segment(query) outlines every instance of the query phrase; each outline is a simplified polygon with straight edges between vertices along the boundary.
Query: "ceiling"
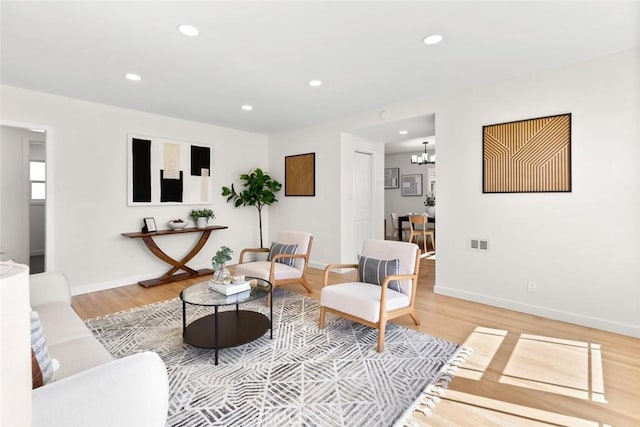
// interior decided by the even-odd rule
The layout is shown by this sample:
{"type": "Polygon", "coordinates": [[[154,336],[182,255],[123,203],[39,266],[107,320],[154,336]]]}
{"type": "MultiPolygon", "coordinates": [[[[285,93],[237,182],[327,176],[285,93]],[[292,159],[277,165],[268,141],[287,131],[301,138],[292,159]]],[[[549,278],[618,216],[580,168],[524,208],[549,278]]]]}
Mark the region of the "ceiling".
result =
{"type": "Polygon", "coordinates": [[[415,150],[424,151],[423,141],[429,141],[428,150],[435,149],[435,114],[432,113],[400,120],[388,122],[366,128],[353,130],[349,132],[367,139],[385,143],[385,154],[391,154],[408,153],[417,154],[415,150]],[[400,135],[399,131],[407,131],[407,135],[400,135]]]}
{"type": "MultiPolygon", "coordinates": [[[[393,1],[185,2],[1,1],[1,80],[3,84],[216,125],[268,134],[311,125],[365,111],[382,111],[395,102],[449,93],[518,76],[529,74],[640,46],[640,1],[583,2],[393,1]],[[200,29],[199,37],[186,37],[175,29],[186,22],[200,29]],[[435,33],[444,35],[443,43],[430,46],[421,43],[424,36],[435,33]],[[138,83],[124,79],[125,73],[137,73],[143,77],[138,83]],[[321,87],[309,87],[310,79],[321,79],[321,87]],[[252,104],[253,111],[242,111],[242,104],[252,104]]],[[[434,116],[425,114],[422,127],[402,138],[396,133],[404,123],[386,123],[375,130],[356,130],[371,138],[391,142],[427,136],[434,116]]],[[[408,119],[406,125],[416,124],[420,119],[408,119]]]]}

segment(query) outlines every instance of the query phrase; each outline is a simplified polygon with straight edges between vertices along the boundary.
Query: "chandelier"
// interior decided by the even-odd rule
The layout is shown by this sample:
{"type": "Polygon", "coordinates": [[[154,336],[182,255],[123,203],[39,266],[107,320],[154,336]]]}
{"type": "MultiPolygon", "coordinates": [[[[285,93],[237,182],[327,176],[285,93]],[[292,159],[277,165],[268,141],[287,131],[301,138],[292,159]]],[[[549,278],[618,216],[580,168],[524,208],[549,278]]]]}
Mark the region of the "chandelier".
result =
{"type": "Polygon", "coordinates": [[[416,164],[420,165],[427,164],[435,164],[435,154],[429,156],[427,152],[427,145],[430,141],[425,141],[424,143],[423,141],[424,149],[424,153],[422,153],[418,155],[412,155],[411,158],[411,164],[416,164]]]}

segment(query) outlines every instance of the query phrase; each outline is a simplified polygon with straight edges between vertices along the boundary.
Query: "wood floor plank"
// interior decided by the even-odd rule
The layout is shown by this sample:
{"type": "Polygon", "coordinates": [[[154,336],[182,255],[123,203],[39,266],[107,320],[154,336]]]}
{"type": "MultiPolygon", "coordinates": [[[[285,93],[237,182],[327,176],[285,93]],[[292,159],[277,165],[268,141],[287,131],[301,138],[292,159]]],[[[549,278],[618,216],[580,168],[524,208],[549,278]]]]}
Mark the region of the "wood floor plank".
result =
{"type": "MultiPolygon", "coordinates": [[[[435,260],[422,259],[416,306],[421,319],[421,325],[416,327],[408,316],[394,320],[398,324],[458,343],[475,342],[476,348],[468,364],[463,366],[450,384],[449,389],[430,417],[418,416],[420,424],[435,426],[473,425],[478,426],[549,425],[631,426],[640,425],[640,340],[595,329],[434,294],[435,260]],[[527,335],[539,336],[541,340],[565,340],[583,343],[588,350],[576,353],[575,363],[579,364],[580,369],[570,365],[570,370],[546,353],[564,354],[550,344],[546,348],[554,351],[540,352],[545,346],[525,346],[522,338],[527,335]],[[518,374],[527,378],[528,387],[505,383],[505,370],[516,371],[515,359],[518,374]],[[546,383],[574,381],[576,390],[552,392],[540,390],[553,387],[546,383]],[[602,379],[594,378],[598,371],[592,364],[599,358],[602,379]],[[505,334],[503,340],[495,345],[495,331],[505,334]],[[494,330],[492,334],[482,340],[487,330],[494,330]],[[603,388],[603,394],[593,389],[603,388]],[[586,395],[580,399],[574,395],[586,395]]],[[[73,297],[73,306],[83,320],[177,297],[183,288],[202,279],[191,279],[151,288],[132,285],[73,297]]],[[[322,270],[309,269],[309,277],[313,292],[309,295],[301,285],[286,285],[286,289],[318,299],[322,280],[322,270]]],[[[335,283],[354,279],[353,273],[342,275],[333,272],[329,279],[335,283]]]]}

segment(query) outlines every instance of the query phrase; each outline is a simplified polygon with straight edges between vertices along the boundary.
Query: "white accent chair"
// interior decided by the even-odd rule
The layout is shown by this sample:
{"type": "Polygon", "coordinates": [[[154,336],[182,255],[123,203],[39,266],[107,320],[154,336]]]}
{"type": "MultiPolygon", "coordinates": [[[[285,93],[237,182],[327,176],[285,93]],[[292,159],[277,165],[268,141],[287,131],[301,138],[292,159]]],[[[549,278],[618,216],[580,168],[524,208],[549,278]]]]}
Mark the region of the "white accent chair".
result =
{"type": "Polygon", "coordinates": [[[329,274],[331,270],[341,268],[358,268],[358,264],[331,264],[325,267],[320,300],[320,314],[319,327],[324,328],[326,312],[331,313],[371,327],[378,329],[377,351],[381,353],[384,349],[384,337],[387,320],[409,314],[417,326],[421,324],[415,306],[415,298],[417,289],[420,255],[420,248],[414,243],[373,239],[369,239],[364,242],[361,255],[365,257],[374,258],[382,260],[399,260],[399,274],[384,277],[380,285],[362,282],[352,282],[336,284],[329,284],[329,274]],[[394,290],[388,287],[391,280],[399,280],[401,291],[394,290]]]}
{"type": "Polygon", "coordinates": [[[306,277],[306,272],[313,242],[313,237],[309,232],[287,231],[283,231],[278,234],[275,243],[288,244],[286,245],[297,244],[298,248],[296,254],[279,254],[274,256],[268,261],[260,261],[244,262],[245,255],[249,253],[266,253],[270,252],[270,248],[248,248],[241,251],[239,263],[235,268],[235,274],[261,278],[270,282],[274,287],[286,284],[297,283],[302,284],[309,293],[313,292],[306,277]],[[293,259],[293,265],[290,266],[278,261],[286,259],[293,259]]]}

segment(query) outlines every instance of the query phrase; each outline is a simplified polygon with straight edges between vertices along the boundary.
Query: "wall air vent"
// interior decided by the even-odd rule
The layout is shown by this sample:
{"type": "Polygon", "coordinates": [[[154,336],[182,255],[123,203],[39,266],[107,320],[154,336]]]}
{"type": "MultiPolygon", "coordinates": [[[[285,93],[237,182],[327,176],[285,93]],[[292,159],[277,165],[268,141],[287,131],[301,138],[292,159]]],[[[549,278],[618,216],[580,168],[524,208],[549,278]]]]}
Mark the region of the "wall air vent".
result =
{"type": "Polygon", "coordinates": [[[490,248],[489,247],[488,240],[485,239],[485,240],[473,238],[471,240],[470,238],[470,243],[469,247],[471,250],[486,251],[490,248]]]}

